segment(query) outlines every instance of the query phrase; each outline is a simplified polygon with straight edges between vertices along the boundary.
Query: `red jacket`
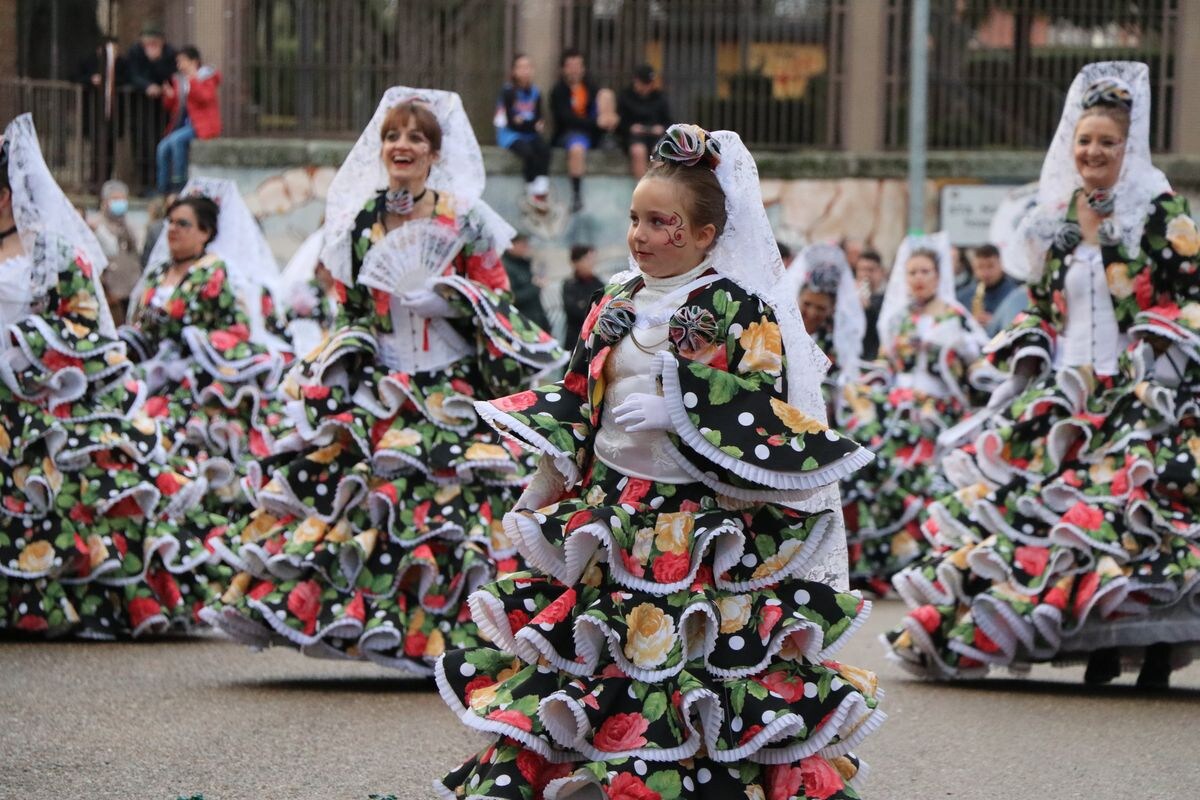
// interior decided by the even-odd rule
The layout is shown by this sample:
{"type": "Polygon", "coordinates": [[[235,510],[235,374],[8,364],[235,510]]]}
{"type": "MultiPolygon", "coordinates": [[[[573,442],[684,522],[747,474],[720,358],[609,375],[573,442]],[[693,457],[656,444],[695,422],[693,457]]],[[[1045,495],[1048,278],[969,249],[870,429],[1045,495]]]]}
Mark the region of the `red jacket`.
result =
{"type": "MultiPolygon", "coordinates": [[[[200,69],[196,76],[188,81],[186,108],[189,119],[199,139],[208,139],[218,137],[221,132],[221,121],[217,91],[221,77],[219,72],[211,67],[205,66],[200,69]]],[[[173,96],[163,96],[163,104],[171,117],[165,132],[171,132],[178,127],[180,114],[179,101],[181,94],[181,76],[177,74],[172,78],[173,96]]]]}

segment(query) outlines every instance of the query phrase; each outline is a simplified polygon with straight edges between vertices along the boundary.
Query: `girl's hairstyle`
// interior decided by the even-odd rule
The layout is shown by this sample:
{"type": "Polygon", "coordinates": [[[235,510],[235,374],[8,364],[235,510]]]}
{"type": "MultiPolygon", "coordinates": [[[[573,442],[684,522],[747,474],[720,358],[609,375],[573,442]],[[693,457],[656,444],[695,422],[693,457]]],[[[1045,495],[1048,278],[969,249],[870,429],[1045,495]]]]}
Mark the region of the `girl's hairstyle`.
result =
{"type": "Polygon", "coordinates": [[[167,207],[165,216],[169,217],[174,210],[186,206],[191,208],[196,218],[198,228],[209,235],[205,242],[206,247],[217,235],[218,229],[219,206],[210,198],[198,195],[194,195],[177,199],[167,207]]]}
{"type": "Polygon", "coordinates": [[[693,224],[698,226],[713,225],[716,233],[714,243],[723,232],[727,222],[725,195],[714,171],[720,162],[720,147],[707,131],[695,125],[676,124],[671,126],[655,146],[653,160],[644,178],[669,180],[685,188],[684,199],[685,209],[693,224]]]}
{"type": "Polygon", "coordinates": [[[385,139],[390,130],[404,130],[412,121],[418,131],[424,135],[430,143],[433,153],[439,153],[442,145],[442,129],[434,113],[418,99],[413,98],[391,107],[385,114],[380,131],[381,142],[385,139]]]}
{"type": "MultiPolygon", "coordinates": [[[[923,257],[929,260],[933,265],[935,271],[940,273],[941,266],[937,252],[928,248],[918,248],[909,253],[908,257],[908,261],[918,257],[923,257]]],[[[907,269],[907,262],[903,266],[907,269]]]]}
{"type": "Polygon", "coordinates": [[[1081,103],[1083,110],[1080,120],[1092,116],[1103,116],[1116,122],[1120,128],[1123,136],[1127,136],[1130,128],[1133,96],[1129,88],[1124,82],[1114,78],[1104,78],[1093,83],[1084,92],[1081,103]]]}

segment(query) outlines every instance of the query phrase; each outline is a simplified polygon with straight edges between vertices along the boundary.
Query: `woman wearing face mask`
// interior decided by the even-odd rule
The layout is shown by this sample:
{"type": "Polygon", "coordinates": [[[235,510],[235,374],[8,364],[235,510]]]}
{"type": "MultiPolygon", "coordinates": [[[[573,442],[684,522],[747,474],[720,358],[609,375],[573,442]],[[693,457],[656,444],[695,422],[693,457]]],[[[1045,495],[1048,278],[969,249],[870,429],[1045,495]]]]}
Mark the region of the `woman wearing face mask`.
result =
{"type": "Polygon", "coordinates": [[[69,635],[106,639],[159,633],[191,623],[193,603],[204,598],[214,576],[202,538],[216,524],[198,508],[204,486],[167,467],[160,429],[108,313],[100,280],[107,262],[95,238],[53,180],[40,153],[31,118],[24,114],[6,128],[0,148],[0,393],[0,630],[51,636],[69,635]]]}
{"type": "Polygon", "coordinates": [[[1172,665],[1187,659],[1172,643],[1200,643],[1200,615],[1195,611],[1200,529],[1196,488],[1200,438],[1196,436],[1200,286],[1195,274],[1200,237],[1183,199],[1172,194],[1164,176],[1149,162],[1150,74],[1144,63],[1110,62],[1085,66],[1070,88],[1060,125],[1043,165],[1037,204],[1021,227],[1027,245],[1031,310],[987,347],[992,363],[1011,376],[989,402],[990,421],[969,448],[947,459],[947,475],[960,489],[933,506],[929,526],[944,552],[897,576],[895,586],[913,609],[903,626],[889,635],[894,653],[906,667],[935,678],[980,675],[991,666],[1088,657],[1087,683],[1104,683],[1119,676],[1123,661],[1142,661],[1139,686],[1165,688],[1172,665]]]}
{"type": "Polygon", "coordinates": [[[612,280],[589,315],[563,381],[477,405],[491,424],[540,456],[538,475],[503,523],[536,573],[517,573],[477,591],[469,600],[474,619],[493,644],[446,653],[436,671],[442,697],[466,724],[498,740],[438,783],[439,797],[477,796],[516,800],[557,792],[559,797],[851,798],[859,761],[848,752],[881,721],[874,674],[829,659],[862,621],[869,606],[845,587],[845,552],[839,552],[835,481],[870,460],[869,453],[826,427],[818,377],[826,362],[804,330],[762,203],[754,161],[736,134],[677,124],[669,129],[632,197],[628,238],[632,269],[612,280]]]}
{"type": "Polygon", "coordinates": [[[141,265],[135,239],[129,227],[126,215],[128,210],[128,187],[121,181],[109,180],[101,188],[101,201],[100,214],[92,224],[97,239],[108,261],[108,265],[103,272],[102,280],[110,311],[115,322],[118,326],[123,323],[129,297],[141,274],[141,265]]]}
{"type": "Polygon", "coordinates": [[[291,372],[284,387],[296,428],[248,480],[258,508],[213,546],[241,572],[236,586],[204,615],[236,638],[252,644],[287,643],[313,655],[369,659],[381,664],[428,675],[445,647],[479,643],[464,602],[468,593],[487,578],[516,568],[515,549],[498,520],[525,481],[526,466],[518,448],[505,447],[475,413],[471,400],[515,391],[564,359],[552,337],[517,314],[509,301],[509,283],[499,256],[514,232],[481,199],[484,181],[482,156],[457,93],[395,87],[386,93],[371,121],[330,186],[321,260],[332,276],[340,308],[329,340],[291,372]]]}
{"type": "Polygon", "coordinates": [[[795,292],[806,330],[831,363],[823,384],[827,404],[831,411],[843,403],[841,387],[856,382],[861,361],[863,336],[866,328],[865,312],[860,301],[855,280],[842,248],[832,244],[813,244],[805,247],[787,274],[791,286],[798,287],[795,292]]]}
{"type": "Polygon", "coordinates": [[[926,547],[919,526],[926,504],[945,491],[939,467],[943,450],[937,438],[985,400],[971,385],[968,368],[979,356],[986,337],[955,299],[952,260],[947,236],[943,233],[929,236],[908,236],[902,243],[889,280],[878,323],[880,352],[890,370],[865,376],[863,382],[846,387],[843,426],[876,453],[876,462],[843,484],[852,580],[884,595],[891,575],[920,555],[926,547]]]}

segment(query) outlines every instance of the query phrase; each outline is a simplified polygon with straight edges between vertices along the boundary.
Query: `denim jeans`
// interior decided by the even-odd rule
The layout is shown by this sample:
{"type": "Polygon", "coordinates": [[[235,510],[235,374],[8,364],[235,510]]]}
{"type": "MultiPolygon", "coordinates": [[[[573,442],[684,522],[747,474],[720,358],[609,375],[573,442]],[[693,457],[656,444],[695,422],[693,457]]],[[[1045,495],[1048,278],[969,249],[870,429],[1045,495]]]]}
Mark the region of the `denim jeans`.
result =
{"type": "Polygon", "coordinates": [[[167,194],[171,189],[181,187],[187,180],[190,143],[196,136],[190,121],[167,135],[158,143],[156,150],[157,176],[157,188],[160,193],[167,194]]]}

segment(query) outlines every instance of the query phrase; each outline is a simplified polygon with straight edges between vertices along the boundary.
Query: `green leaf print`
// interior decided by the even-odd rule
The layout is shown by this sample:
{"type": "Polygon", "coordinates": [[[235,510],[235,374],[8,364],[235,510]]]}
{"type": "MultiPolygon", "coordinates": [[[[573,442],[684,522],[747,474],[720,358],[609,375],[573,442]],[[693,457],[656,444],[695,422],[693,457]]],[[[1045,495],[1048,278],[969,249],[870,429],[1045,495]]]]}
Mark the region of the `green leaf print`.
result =
{"type": "Polygon", "coordinates": [[[825,701],[831,690],[831,684],[835,674],[831,672],[827,672],[821,676],[818,682],[818,698],[821,702],[825,701]]]}
{"type": "Polygon", "coordinates": [[[718,370],[710,370],[707,376],[709,383],[709,403],[713,405],[721,405],[728,404],[733,398],[737,391],[738,383],[734,376],[726,372],[718,370]]]}
{"type": "Polygon", "coordinates": [[[665,714],[668,703],[666,696],[664,692],[659,691],[651,693],[645,700],[642,713],[649,721],[653,722],[658,720],[665,714]]]}
{"type": "Polygon", "coordinates": [[[646,786],[660,795],[661,800],[678,800],[682,791],[681,779],[677,771],[657,771],[646,780],[646,786]]]}
{"type": "Polygon", "coordinates": [[[766,700],[769,694],[769,690],[764,687],[756,681],[746,681],[745,684],[751,696],[760,701],[766,700]]]}
{"type": "Polygon", "coordinates": [[[740,715],[743,711],[747,689],[746,682],[739,682],[733,688],[730,697],[730,704],[735,715],[740,715]]]}
{"type": "Polygon", "coordinates": [[[842,593],[836,594],[836,601],[839,607],[845,614],[853,616],[857,614],[857,610],[861,600],[853,595],[842,593]]]}

